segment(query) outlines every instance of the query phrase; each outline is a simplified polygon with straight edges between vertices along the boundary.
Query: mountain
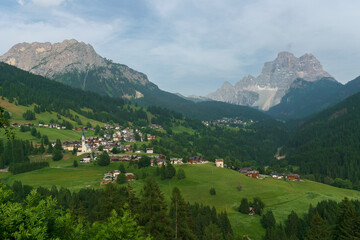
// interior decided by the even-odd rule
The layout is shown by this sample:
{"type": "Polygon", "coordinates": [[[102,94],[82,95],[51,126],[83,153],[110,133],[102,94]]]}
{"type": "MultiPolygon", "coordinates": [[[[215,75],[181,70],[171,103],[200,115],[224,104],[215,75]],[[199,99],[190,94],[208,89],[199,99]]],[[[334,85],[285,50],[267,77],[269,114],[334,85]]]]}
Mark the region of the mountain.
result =
{"type": "Polygon", "coordinates": [[[297,79],[291,84],[290,88],[279,104],[270,108],[267,113],[276,118],[286,120],[304,118],[327,108],[342,101],[346,98],[360,91],[360,76],[344,85],[335,81],[331,78],[323,78],[317,81],[313,82],[306,81],[302,79],[297,79]]]}
{"type": "Polygon", "coordinates": [[[75,40],[64,40],[63,42],[52,44],[48,42],[42,43],[35,42],[33,43],[20,43],[15,45],[6,53],[0,57],[0,61],[4,62],[35,74],[43,76],[74,87],[96,92],[100,94],[105,95],[127,98],[137,98],[142,97],[142,93],[138,89],[139,86],[146,86],[149,88],[157,88],[154,84],[150,83],[146,75],[136,71],[124,65],[115,63],[102,57],[96,53],[92,46],[75,40]]]}
{"type": "Polygon", "coordinates": [[[356,189],[360,189],[360,137],[360,92],[341,102],[303,121],[299,126],[296,132],[285,148],[286,158],[289,163],[295,165],[300,166],[299,173],[312,175],[315,180],[326,183],[341,184],[343,179],[347,179],[351,181],[356,189]]]}
{"type": "Polygon", "coordinates": [[[286,120],[303,118],[320,111],[325,109],[330,106],[338,102],[338,98],[333,96],[336,96],[344,85],[331,79],[325,78],[320,79],[320,80],[312,82],[306,81],[302,79],[296,79],[291,85],[288,91],[281,100],[281,102],[269,109],[268,114],[280,119],[286,120]]]}
{"type": "Polygon", "coordinates": [[[146,75],[136,71],[123,64],[114,63],[110,60],[104,58],[97,54],[92,46],[75,40],[65,40],[60,43],[20,43],[15,45],[6,53],[0,57],[0,62],[4,62],[29,72],[46,77],[76,88],[97,93],[101,95],[128,99],[143,106],[157,106],[167,108],[183,114],[188,117],[204,120],[219,119],[223,117],[240,117],[246,119],[258,120],[269,117],[248,107],[239,106],[211,101],[196,103],[160,89],[153,83],[149,81],[146,75]]]}
{"type": "Polygon", "coordinates": [[[208,98],[219,101],[227,102],[240,105],[251,106],[262,110],[266,110],[280,103],[282,98],[287,92],[293,82],[298,78],[311,82],[313,82],[326,77],[335,81],[330,74],[323,70],[322,66],[318,60],[311,54],[306,54],[297,59],[292,53],[286,52],[280,52],[275,60],[270,62],[265,63],[260,75],[256,77],[250,75],[237,82],[234,86],[228,82],[225,82],[222,87],[207,96],[208,98]]]}

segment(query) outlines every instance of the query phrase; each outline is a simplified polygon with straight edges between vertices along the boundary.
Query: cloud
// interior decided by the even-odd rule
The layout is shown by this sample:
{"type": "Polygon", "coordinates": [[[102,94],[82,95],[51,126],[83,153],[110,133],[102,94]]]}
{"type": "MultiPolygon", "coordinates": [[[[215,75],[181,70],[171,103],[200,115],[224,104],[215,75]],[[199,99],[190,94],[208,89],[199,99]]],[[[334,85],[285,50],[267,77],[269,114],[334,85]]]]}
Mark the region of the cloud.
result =
{"type": "Polygon", "coordinates": [[[33,3],[38,6],[45,7],[52,7],[61,5],[65,0],[32,0],[33,3]]]}
{"type": "Polygon", "coordinates": [[[325,70],[343,82],[353,79],[359,74],[360,34],[357,30],[360,17],[357,11],[360,7],[360,1],[351,0],[344,2],[332,0],[294,0],[290,1],[274,0],[226,0],[222,1],[202,0],[193,1],[187,0],[164,1],[160,0],[135,0],[128,3],[116,1],[51,0],[17,0],[23,7],[13,12],[0,10],[0,35],[8,37],[0,39],[0,52],[4,52],[17,42],[32,41],[61,41],[67,38],[72,38],[92,44],[102,56],[127,65],[148,75],[151,80],[166,90],[188,94],[198,94],[205,95],[221,86],[224,81],[234,83],[247,74],[258,75],[264,62],[273,60],[279,51],[290,50],[297,56],[307,53],[312,53],[321,61],[325,70]]]}

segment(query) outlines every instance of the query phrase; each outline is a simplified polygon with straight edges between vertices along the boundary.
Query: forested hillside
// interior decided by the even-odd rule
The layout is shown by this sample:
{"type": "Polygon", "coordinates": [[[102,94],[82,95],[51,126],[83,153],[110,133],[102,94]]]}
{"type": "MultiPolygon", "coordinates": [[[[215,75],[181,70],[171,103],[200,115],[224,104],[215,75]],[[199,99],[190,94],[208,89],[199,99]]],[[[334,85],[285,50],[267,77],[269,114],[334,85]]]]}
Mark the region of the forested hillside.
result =
{"type": "Polygon", "coordinates": [[[340,103],[306,120],[299,128],[287,146],[286,150],[289,163],[300,166],[300,173],[312,175],[315,180],[341,187],[360,189],[360,137],[360,94],[356,94],[340,103]],[[352,182],[345,181],[346,178],[352,182]]]}

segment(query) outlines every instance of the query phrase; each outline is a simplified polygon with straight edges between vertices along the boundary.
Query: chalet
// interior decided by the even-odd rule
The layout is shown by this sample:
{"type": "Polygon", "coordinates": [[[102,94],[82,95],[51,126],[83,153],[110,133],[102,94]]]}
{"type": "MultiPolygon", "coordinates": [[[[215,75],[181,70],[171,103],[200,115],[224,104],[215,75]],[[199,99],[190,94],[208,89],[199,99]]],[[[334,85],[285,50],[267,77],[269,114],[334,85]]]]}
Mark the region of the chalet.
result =
{"type": "Polygon", "coordinates": [[[216,167],[224,168],[224,160],[222,159],[216,159],[215,161],[216,167]]]}
{"type": "Polygon", "coordinates": [[[91,157],[89,156],[85,156],[87,157],[83,157],[80,161],[82,163],[90,163],[91,159],[91,157]]]}
{"type": "Polygon", "coordinates": [[[154,153],[153,148],[146,148],[146,153],[149,154],[153,154],[154,153]]]}
{"type": "Polygon", "coordinates": [[[125,174],[127,181],[134,181],[135,179],[135,175],[132,173],[125,173],[125,174]]]}
{"type": "Polygon", "coordinates": [[[283,178],[283,174],[281,173],[273,172],[269,174],[271,175],[270,176],[273,178],[278,179],[282,179],[283,178]]]}
{"type": "Polygon", "coordinates": [[[286,174],[286,179],[290,181],[300,181],[300,175],[296,174],[288,174],[287,176],[286,174]]]}
{"type": "Polygon", "coordinates": [[[192,158],[191,156],[189,160],[190,164],[195,164],[202,163],[204,160],[205,159],[201,156],[193,156],[192,158]]]}
{"type": "Polygon", "coordinates": [[[238,170],[239,172],[243,174],[247,174],[247,172],[252,171],[252,168],[248,167],[244,167],[246,168],[242,168],[238,170]]]}
{"type": "Polygon", "coordinates": [[[180,158],[170,158],[170,163],[172,164],[176,164],[174,165],[178,164],[182,164],[183,163],[182,160],[184,159],[180,158]]]}
{"type": "Polygon", "coordinates": [[[246,174],[246,176],[253,178],[259,178],[259,171],[253,170],[252,171],[248,171],[246,174]]]}
{"type": "Polygon", "coordinates": [[[114,178],[118,178],[117,177],[120,173],[120,171],[118,170],[114,170],[112,173],[114,178]]]}
{"type": "Polygon", "coordinates": [[[147,138],[148,141],[153,140],[157,139],[156,138],[156,136],[152,135],[148,135],[147,138]]]}

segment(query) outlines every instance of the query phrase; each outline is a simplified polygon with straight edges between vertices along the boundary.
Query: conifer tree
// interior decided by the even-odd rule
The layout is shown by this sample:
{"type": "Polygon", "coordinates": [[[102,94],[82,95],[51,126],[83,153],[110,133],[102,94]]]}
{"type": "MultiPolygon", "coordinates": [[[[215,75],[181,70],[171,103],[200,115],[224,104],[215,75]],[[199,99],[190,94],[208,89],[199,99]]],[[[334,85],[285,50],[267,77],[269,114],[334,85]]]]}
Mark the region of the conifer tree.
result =
{"type": "Polygon", "coordinates": [[[39,153],[41,153],[41,154],[45,152],[44,142],[42,138],[41,140],[41,144],[39,148],[39,153]]]}
{"type": "Polygon", "coordinates": [[[297,215],[293,210],[288,217],[288,218],[285,222],[285,231],[288,237],[291,238],[296,238],[298,231],[299,219],[297,215]]]}
{"type": "Polygon", "coordinates": [[[275,227],[276,221],[274,217],[273,212],[270,210],[268,211],[262,216],[261,223],[262,225],[265,229],[275,227]]]}
{"type": "Polygon", "coordinates": [[[215,224],[211,224],[207,226],[204,231],[204,238],[202,239],[213,240],[222,240],[223,238],[223,237],[219,228],[215,224]]]}
{"type": "Polygon", "coordinates": [[[243,198],[241,201],[241,203],[238,209],[238,211],[244,214],[249,214],[249,205],[248,200],[247,198],[243,198]]]}
{"type": "Polygon", "coordinates": [[[141,201],[140,210],[141,214],[139,218],[140,225],[144,226],[144,230],[156,239],[160,240],[171,239],[173,236],[172,230],[170,226],[170,221],[167,214],[167,207],[164,198],[163,194],[160,189],[158,185],[153,178],[150,177],[146,179],[141,196],[141,201]]]}
{"type": "Polygon", "coordinates": [[[316,212],[313,216],[310,223],[309,227],[308,227],[305,239],[308,240],[326,240],[331,239],[331,235],[328,228],[326,224],[319,214],[316,212]]]}
{"type": "Polygon", "coordinates": [[[335,238],[338,239],[360,239],[360,221],[359,217],[358,217],[353,204],[346,198],[339,204],[339,212],[338,212],[336,225],[335,232],[335,238]]]}
{"type": "Polygon", "coordinates": [[[192,232],[190,227],[191,221],[191,216],[189,212],[188,208],[181,194],[180,190],[176,187],[174,187],[172,191],[170,210],[169,217],[170,215],[171,223],[172,227],[174,231],[174,238],[175,240],[180,239],[196,239],[195,235],[192,232]]]}

